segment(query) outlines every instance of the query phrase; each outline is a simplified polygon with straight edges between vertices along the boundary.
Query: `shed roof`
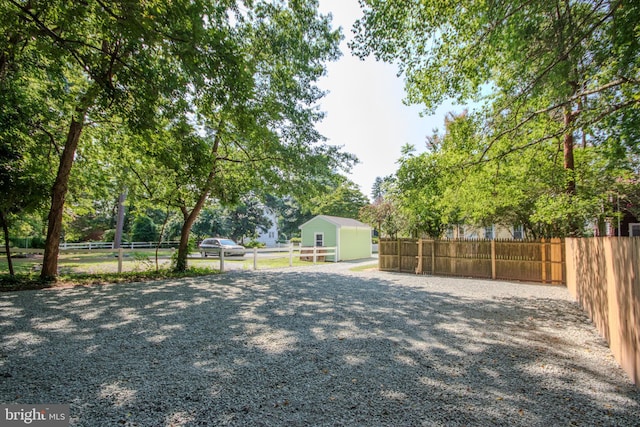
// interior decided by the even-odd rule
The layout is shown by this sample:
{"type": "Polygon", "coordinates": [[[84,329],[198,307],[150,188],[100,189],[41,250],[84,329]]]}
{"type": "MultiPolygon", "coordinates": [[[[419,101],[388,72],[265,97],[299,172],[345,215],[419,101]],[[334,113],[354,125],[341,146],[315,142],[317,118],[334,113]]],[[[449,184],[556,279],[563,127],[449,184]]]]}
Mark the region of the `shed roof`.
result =
{"type": "Polygon", "coordinates": [[[363,223],[354,219],[324,215],[319,215],[301,225],[300,228],[304,227],[310,222],[318,218],[322,219],[332,224],[337,226],[338,228],[343,227],[362,227],[371,228],[368,224],[363,223]]]}

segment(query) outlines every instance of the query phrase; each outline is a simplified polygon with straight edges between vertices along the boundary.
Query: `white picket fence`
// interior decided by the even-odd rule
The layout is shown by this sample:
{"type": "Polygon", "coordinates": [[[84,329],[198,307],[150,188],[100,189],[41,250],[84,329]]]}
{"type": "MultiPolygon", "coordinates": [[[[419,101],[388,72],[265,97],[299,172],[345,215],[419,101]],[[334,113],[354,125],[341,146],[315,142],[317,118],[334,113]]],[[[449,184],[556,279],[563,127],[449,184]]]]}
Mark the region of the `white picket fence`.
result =
{"type": "MultiPolygon", "coordinates": [[[[59,245],[60,250],[84,250],[107,249],[114,249],[114,242],[92,242],[70,243],[64,242],[59,245]]],[[[124,249],[156,248],[158,242],[123,242],[120,246],[124,249]]],[[[259,250],[261,251],[287,251],[291,244],[285,244],[279,243],[275,248],[265,248],[259,250]]],[[[179,241],[164,241],[160,243],[160,248],[177,248],[179,244],[179,241]]],[[[294,244],[294,246],[299,248],[299,244],[294,244]]]]}
{"type": "MultiPolygon", "coordinates": [[[[71,243],[64,242],[59,245],[60,250],[86,250],[109,249],[114,249],[114,242],[93,242],[71,243]]],[[[157,242],[123,242],[120,246],[124,249],[156,248],[158,244],[157,242]]],[[[178,241],[165,241],[160,243],[160,248],[166,248],[177,247],[179,243],[178,241]]]]}
{"type": "MultiPolygon", "coordinates": [[[[331,262],[337,262],[337,247],[305,247],[298,244],[290,244],[286,245],[278,245],[281,247],[259,248],[253,248],[247,249],[246,257],[252,256],[252,268],[257,271],[259,263],[268,260],[282,258],[288,259],[289,267],[293,266],[294,257],[304,258],[314,264],[327,261],[331,262]],[[331,261],[326,258],[333,257],[331,261]]],[[[157,242],[131,242],[122,244],[120,249],[114,249],[112,242],[86,242],[82,243],[60,243],[60,251],[81,251],[94,250],[97,252],[117,251],[118,265],[118,273],[122,272],[124,258],[128,252],[137,249],[151,249],[156,247],[157,242]]],[[[42,253],[42,249],[28,249],[12,248],[11,253],[42,253]]],[[[219,268],[221,272],[225,272],[225,258],[230,258],[223,255],[219,257],[219,268]]],[[[177,240],[168,242],[162,242],[161,247],[165,248],[170,247],[176,248],[178,244],[177,240]]],[[[199,256],[197,251],[189,256],[199,256]]]]}
{"type": "MultiPolygon", "coordinates": [[[[333,256],[334,262],[336,262],[337,247],[304,247],[292,244],[286,247],[266,248],[254,248],[249,250],[246,254],[252,254],[253,260],[253,270],[258,270],[258,259],[266,259],[289,258],[289,267],[293,266],[293,260],[294,256],[298,256],[307,258],[311,258],[314,264],[321,260],[325,261],[327,256],[333,256]],[[267,253],[267,256],[262,255],[267,253]]],[[[225,257],[223,251],[219,257],[220,263],[219,268],[221,272],[225,272],[225,257]]]]}

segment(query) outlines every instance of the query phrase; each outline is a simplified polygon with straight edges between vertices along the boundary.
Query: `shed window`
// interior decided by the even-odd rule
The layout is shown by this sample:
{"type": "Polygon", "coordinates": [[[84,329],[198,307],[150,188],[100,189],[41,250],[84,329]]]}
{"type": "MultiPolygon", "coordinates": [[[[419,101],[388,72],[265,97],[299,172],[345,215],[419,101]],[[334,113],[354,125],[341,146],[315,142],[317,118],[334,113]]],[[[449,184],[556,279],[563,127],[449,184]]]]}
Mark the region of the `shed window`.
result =
{"type": "Polygon", "coordinates": [[[322,233],[315,233],[315,246],[318,247],[323,247],[324,245],[324,234],[322,233]]]}

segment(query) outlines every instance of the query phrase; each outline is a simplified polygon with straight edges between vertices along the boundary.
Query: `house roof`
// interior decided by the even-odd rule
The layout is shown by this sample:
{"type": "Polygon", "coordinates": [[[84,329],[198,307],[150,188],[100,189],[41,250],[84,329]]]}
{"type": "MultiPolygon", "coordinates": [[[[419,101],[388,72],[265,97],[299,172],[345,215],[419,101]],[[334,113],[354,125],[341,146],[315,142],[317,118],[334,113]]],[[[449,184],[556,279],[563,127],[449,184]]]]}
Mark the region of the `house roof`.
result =
{"type": "Polygon", "coordinates": [[[314,220],[319,218],[324,220],[332,224],[337,226],[338,228],[343,227],[362,227],[371,228],[368,224],[363,223],[354,219],[348,218],[339,217],[323,215],[319,215],[301,225],[300,228],[304,227],[310,222],[314,220]]]}

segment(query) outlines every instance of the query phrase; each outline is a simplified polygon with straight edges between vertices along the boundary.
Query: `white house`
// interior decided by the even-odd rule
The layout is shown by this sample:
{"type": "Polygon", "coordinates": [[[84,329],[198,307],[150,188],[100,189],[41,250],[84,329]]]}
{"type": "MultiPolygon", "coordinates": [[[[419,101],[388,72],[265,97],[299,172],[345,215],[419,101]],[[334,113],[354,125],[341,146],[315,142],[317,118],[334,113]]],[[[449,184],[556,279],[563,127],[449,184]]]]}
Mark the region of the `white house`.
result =
{"type": "Polygon", "coordinates": [[[257,231],[258,236],[256,240],[264,244],[268,247],[275,247],[279,238],[278,229],[278,219],[276,214],[271,208],[264,206],[264,214],[271,222],[271,227],[267,231],[263,231],[259,227],[257,231]]]}
{"type": "Polygon", "coordinates": [[[520,240],[526,238],[526,234],[522,225],[509,227],[495,224],[487,227],[477,227],[466,225],[459,225],[451,227],[448,229],[445,236],[449,239],[487,239],[491,240],[496,239],[509,239],[520,240]]]}

